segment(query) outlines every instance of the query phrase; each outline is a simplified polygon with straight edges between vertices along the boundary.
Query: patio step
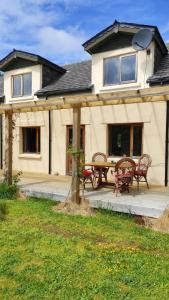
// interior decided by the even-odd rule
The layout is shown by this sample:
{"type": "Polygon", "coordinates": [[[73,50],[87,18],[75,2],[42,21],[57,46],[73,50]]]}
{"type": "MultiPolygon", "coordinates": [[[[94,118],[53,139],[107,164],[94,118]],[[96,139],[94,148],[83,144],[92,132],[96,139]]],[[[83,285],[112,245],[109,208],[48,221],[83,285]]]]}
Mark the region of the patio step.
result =
{"type": "MultiPolygon", "coordinates": [[[[135,215],[147,216],[148,217],[158,218],[164,211],[167,206],[169,206],[169,198],[167,195],[157,194],[147,194],[145,193],[137,195],[125,195],[117,196],[113,195],[111,191],[100,190],[102,191],[94,191],[86,192],[86,197],[90,201],[92,208],[99,208],[106,209],[118,212],[127,213],[135,215]]],[[[27,196],[32,197],[42,198],[49,199],[62,202],[66,199],[68,193],[66,189],[64,191],[63,189],[57,192],[49,191],[43,191],[36,188],[32,186],[33,187],[22,187],[21,190],[23,190],[27,196]]]]}

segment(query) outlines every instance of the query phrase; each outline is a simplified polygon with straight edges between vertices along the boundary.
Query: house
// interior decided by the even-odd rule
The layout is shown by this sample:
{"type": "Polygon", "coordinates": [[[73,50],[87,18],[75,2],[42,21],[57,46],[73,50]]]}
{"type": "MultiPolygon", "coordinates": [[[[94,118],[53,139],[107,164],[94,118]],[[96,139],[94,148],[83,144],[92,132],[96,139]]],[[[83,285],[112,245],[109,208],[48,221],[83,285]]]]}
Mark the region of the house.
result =
{"type": "MultiPolygon", "coordinates": [[[[151,26],[115,21],[112,25],[100,32],[83,44],[84,50],[91,54],[91,60],[62,66],[57,65],[40,56],[15,49],[0,61],[0,69],[3,74],[4,92],[0,84],[0,98],[8,104],[15,103],[23,103],[40,99],[45,99],[46,103],[57,96],[62,97],[66,95],[79,95],[79,96],[114,92],[139,90],[151,87],[169,84],[169,57],[168,50],[156,26],[151,26]],[[154,36],[147,50],[137,51],[132,46],[132,39],[135,33],[144,28],[150,29],[154,36]]],[[[81,127],[81,147],[85,150],[85,161],[91,161],[93,153],[100,151],[107,154],[109,160],[117,160],[125,154],[136,159],[143,153],[147,153],[151,155],[153,163],[149,175],[150,184],[161,185],[168,185],[168,122],[169,112],[167,98],[166,101],[147,102],[82,108],[81,127]]],[[[15,113],[14,118],[15,125],[13,147],[13,169],[29,172],[66,175],[71,173],[71,157],[67,150],[72,140],[72,109],[60,110],[15,113]]]]}

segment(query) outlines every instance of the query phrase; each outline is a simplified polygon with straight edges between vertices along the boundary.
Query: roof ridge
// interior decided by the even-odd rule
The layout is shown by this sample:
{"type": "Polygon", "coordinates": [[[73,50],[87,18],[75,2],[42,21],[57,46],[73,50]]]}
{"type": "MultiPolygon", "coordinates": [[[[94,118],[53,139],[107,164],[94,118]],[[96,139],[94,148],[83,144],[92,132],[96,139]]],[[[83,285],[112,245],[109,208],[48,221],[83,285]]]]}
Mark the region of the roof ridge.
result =
{"type": "Polygon", "coordinates": [[[55,69],[61,73],[63,73],[67,70],[65,70],[59,65],[41,56],[42,55],[32,53],[22,50],[20,50],[14,49],[10,52],[4,57],[0,60],[0,67],[2,70],[2,72],[6,64],[8,64],[10,57],[14,56],[15,54],[15,58],[20,55],[21,58],[21,55],[27,57],[28,60],[28,56],[31,61],[31,59],[35,60],[35,62],[42,64],[47,65],[52,68],[55,69]]]}
{"type": "Polygon", "coordinates": [[[76,65],[87,62],[91,62],[93,60],[89,59],[87,60],[77,61],[77,62],[60,65],[63,67],[66,66],[76,65]]]}

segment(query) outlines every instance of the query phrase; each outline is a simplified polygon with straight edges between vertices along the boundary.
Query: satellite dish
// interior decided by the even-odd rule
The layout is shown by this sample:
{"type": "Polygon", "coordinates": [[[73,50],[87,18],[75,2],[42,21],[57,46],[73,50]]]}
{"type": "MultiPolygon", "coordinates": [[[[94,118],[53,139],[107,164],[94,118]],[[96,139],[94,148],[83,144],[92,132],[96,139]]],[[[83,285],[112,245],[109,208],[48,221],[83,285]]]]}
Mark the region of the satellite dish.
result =
{"type": "Polygon", "coordinates": [[[138,31],[133,37],[132,42],[132,46],[135,50],[139,51],[147,49],[151,42],[153,37],[153,32],[149,29],[142,29],[138,31]]]}

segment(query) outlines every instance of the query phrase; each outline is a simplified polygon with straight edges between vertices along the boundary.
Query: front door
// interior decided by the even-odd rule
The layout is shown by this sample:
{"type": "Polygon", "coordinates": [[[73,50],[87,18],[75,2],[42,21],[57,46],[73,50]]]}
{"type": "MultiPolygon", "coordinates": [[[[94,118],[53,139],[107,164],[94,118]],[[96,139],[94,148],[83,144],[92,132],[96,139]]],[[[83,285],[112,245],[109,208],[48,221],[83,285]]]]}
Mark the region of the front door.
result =
{"type": "MultiPolygon", "coordinates": [[[[69,147],[73,146],[72,145],[73,139],[73,129],[72,125],[68,126],[67,127],[67,135],[66,152],[66,173],[67,175],[71,175],[72,171],[72,154],[68,151],[69,147]]],[[[83,125],[81,125],[80,140],[80,147],[85,153],[85,126],[83,125]]]]}

